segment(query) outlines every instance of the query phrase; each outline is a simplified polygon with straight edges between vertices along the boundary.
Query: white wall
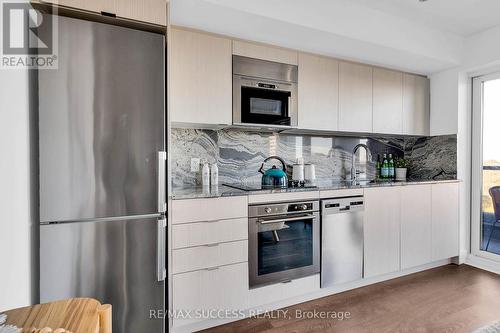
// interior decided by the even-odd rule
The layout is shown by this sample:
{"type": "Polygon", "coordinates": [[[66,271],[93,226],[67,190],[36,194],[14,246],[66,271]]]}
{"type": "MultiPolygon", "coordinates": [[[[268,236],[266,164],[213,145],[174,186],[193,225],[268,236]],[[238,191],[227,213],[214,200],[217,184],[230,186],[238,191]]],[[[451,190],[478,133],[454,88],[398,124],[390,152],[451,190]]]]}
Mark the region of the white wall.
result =
{"type": "Polygon", "coordinates": [[[471,130],[472,104],[471,77],[484,74],[500,71],[500,31],[500,27],[496,27],[467,38],[465,42],[463,60],[461,66],[431,75],[431,122],[431,135],[444,134],[457,126],[458,147],[457,151],[458,165],[458,178],[462,180],[460,195],[461,199],[460,217],[461,229],[461,261],[463,262],[470,251],[470,228],[471,218],[470,214],[471,168],[471,130]]]}
{"type": "Polygon", "coordinates": [[[0,286],[0,311],[31,304],[32,296],[32,245],[31,194],[30,175],[29,103],[28,84],[28,70],[0,70],[0,150],[2,158],[0,162],[0,286]]]}
{"type": "MultiPolygon", "coordinates": [[[[32,196],[36,189],[32,182],[33,178],[31,166],[30,121],[30,90],[30,75],[28,70],[8,70],[0,69],[0,213],[0,311],[29,305],[36,299],[37,271],[34,256],[34,245],[37,238],[32,216],[34,209],[32,196]]],[[[0,23],[0,35],[3,27],[0,23]]],[[[0,7],[4,1],[0,0],[0,7]]]]}

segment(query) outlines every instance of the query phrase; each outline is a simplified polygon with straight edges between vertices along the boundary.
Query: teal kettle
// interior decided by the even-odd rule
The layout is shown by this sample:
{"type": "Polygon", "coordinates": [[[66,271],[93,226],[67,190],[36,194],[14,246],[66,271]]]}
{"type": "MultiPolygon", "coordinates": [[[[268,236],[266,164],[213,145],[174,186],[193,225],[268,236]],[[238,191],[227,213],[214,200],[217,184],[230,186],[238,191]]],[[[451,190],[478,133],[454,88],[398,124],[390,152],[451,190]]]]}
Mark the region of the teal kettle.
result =
{"type": "Polygon", "coordinates": [[[284,188],[288,188],[288,178],[286,172],[286,165],[283,159],[277,156],[271,156],[266,158],[260,167],[259,172],[262,173],[262,189],[284,188]],[[270,169],[264,170],[264,164],[268,161],[273,159],[277,160],[281,162],[282,166],[283,167],[279,168],[274,164],[270,169]]]}

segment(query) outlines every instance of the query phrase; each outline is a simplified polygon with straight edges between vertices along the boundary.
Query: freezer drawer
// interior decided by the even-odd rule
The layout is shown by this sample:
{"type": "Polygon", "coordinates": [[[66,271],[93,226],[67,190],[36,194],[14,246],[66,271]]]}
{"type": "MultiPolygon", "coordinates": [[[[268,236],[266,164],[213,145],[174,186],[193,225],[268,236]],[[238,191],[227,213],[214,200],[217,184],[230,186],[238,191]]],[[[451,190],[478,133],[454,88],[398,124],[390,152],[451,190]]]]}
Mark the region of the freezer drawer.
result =
{"type": "Polygon", "coordinates": [[[163,332],[163,319],[150,319],[150,311],[164,311],[165,286],[163,280],[159,281],[159,270],[163,271],[164,257],[161,251],[164,247],[163,241],[166,229],[161,220],[155,218],[112,221],[71,223],[40,226],[40,294],[41,302],[46,302],[73,297],[90,297],[98,299],[102,303],[108,303],[113,305],[113,332],[163,332]]]}
{"type": "Polygon", "coordinates": [[[322,209],[321,234],[322,232],[321,276],[321,287],[324,288],[361,279],[363,276],[363,225],[364,203],[363,197],[351,197],[349,198],[344,198],[325,200],[321,203],[322,209]]]}

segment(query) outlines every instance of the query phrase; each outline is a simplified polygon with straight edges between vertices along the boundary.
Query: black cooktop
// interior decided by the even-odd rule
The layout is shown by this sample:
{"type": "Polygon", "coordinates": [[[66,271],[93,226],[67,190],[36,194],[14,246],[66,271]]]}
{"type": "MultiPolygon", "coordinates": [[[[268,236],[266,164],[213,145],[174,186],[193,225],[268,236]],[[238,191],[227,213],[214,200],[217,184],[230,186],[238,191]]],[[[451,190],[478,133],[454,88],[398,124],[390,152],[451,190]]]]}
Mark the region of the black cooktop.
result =
{"type": "Polygon", "coordinates": [[[225,183],[221,185],[228,187],[248,192],[257,191],[262,191],[276,189],[285,189],[283,190],[290,189],[314,189],[318,187],[314,185],[291,186],[287,188],[262,188],[262,186],[256,184],[256,185],[231,184],[225,184],[225,183]]]}

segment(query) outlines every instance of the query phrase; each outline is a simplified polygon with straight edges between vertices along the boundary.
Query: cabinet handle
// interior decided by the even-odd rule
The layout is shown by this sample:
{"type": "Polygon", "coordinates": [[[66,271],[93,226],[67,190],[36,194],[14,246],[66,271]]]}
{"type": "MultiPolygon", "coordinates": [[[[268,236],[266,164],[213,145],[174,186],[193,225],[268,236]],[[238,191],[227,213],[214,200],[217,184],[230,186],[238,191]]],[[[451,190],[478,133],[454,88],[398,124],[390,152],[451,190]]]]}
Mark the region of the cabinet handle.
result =
{"type": "Polygon", "coordinates": [[[159,282],[164,281],[166,277],[165,254],[165,250],[166,244],[165,240],[166,236],[166,218],[162,218],[157,220],[157,281],[159,282]]]}
{"type": "Polygon", "coordinates": [[[116,18],[116,14],[108,12],[102,11],[101,10],[101,15],[104,16],[116,18]]]}
{"type": "Polygon", "coordinates": [[[207,268],[204,270],[211,271],[217,270],[220,268],[218,266],[214,267],[207,268]]]}
{"type": "Polygon", "coordinates": [[[167,212],[166,211],[166,160],[167,156],[165,151],[158,151],[158,165],[157,169],[158,175],[158,212],[161,213],[167,212]]]}
{"type": "Polygon", "coordinates": [[[204,246],[209,247],[214,247],[219,246],[220,243],[213,243],[211,244],[207,244],[204,246]]]}

